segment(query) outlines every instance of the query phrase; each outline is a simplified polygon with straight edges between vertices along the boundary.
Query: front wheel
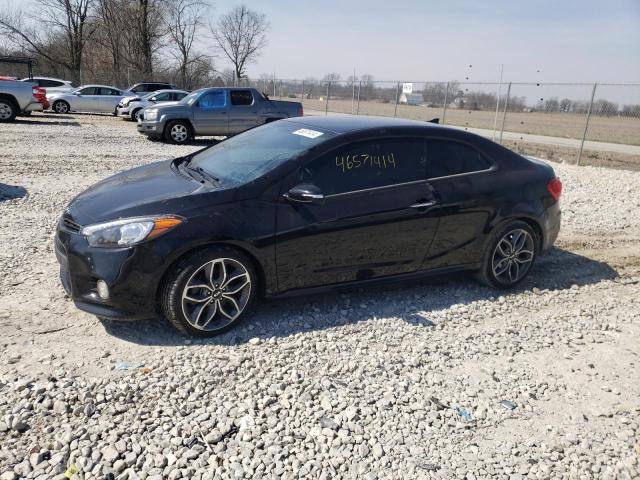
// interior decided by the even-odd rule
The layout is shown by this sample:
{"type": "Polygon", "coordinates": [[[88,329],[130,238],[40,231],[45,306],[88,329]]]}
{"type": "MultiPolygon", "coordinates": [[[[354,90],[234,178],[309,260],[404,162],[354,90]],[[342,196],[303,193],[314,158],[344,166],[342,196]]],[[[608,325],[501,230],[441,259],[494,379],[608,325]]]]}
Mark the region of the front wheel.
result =
{"type": "Polygon", "coordinates": [[[55,113],[64,114],[68,113],[70,111],[70,107],[68,103],[66,101],[60,100],[53,103],[53,110],[55,113]]]}
{"type": "Polygon", "coordinates": [[[137,122],[139,119],[143,111],[142,107],[137,109],[135,109],[131,114],[131,120],[137,122]]]}
{"type": "Polygon", "coordinates": [[[189,125],[187,122],[180,120],[169,122],[166,127],[164,132],[164,136],[165,140],[171,143],[178,144],[185,144],[190,140],[191,136],[191,130],[189,125]]]}
{"type": "Polygon", "coordinates": [[[207,337],[216,335],[230,328],[243,318],[255,299],[257,290],[256,274],[250,259],[240,252],[227,247],[214,247],[203,251],[197,252],[179,263],[169,275],[162,288],[161,305],[165,318],[180,332],[194,336],[207,337]]]}
{"type": "Polygon", "coordinates": [[[523,280],[529,272],[535,260],[537,252],[536,234],[526,222],[516,221],[508,224],[493,235],[483,259],[482,267],[476,274],[479,281],[493,288],[511,288],[523,280]]]}

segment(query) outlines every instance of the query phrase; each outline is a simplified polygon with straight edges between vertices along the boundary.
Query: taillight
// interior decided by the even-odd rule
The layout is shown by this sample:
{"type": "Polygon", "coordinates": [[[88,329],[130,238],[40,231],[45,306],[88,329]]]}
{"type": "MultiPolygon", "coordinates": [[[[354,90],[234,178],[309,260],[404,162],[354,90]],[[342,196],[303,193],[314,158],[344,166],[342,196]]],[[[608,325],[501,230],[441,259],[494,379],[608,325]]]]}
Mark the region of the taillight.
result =
{"type": "Polygon", "coordinates": [[[547,189],[552,196],[556,202],[560,198],[562,191],[562,183],[559,178],[555,177],[557,178],[552,179],[547,185],[547,189]]]}
{"type": "Polygon", "coordinates": [[[299,116],[304,116],[303,107],[304,106],[300,105],[299,110],[299,116]]]}

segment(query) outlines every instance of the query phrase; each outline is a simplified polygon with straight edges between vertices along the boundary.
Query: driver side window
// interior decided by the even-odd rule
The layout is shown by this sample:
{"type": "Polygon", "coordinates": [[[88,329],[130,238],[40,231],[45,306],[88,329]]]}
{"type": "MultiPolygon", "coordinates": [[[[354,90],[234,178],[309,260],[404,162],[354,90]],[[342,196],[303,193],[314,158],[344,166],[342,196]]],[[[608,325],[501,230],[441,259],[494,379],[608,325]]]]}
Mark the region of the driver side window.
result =
{"type": "Polygon", "coordinates": [[[79,91],[80,94],[83,95],[96,95],[98,89],[95,87],[88,87],[79,91]]]}
{"type": "Polygon", "coordinates": [[[340,148],[313,160],[300,170],[300,183],[312,183],[321,189],[324,195],[331,195],[399,184],[426,179],[426,161],[425,140],[417,138],[407,138],[403,139],[386,139],[365,141],[351,144],[340,148]]]}
{"type": "Polygon", "coordinates": [[[201,96],[198,102],[198,106],[203,109],[208,109],[221,108],[226,105],[226,98],[225,91],[219,91],[212,91],[208,92],[201,96]]]}

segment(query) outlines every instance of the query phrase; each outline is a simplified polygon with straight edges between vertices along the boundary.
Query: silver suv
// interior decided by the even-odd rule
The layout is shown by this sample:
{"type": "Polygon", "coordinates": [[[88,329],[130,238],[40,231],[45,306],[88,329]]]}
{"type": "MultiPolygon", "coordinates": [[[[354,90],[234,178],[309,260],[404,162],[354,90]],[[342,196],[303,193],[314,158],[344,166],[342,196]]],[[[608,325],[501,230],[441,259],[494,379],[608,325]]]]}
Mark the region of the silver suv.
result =
{"type": "Polygon", "coordinates": [[[158,105],[145,109],[139,118],[137,128],[139,132],[153,138],[162,139],[168,142],[182,144],[187,142],[196,136],[230,136],[260,125],[279,119],[302,116],[304,111],[300,102],[274,101],[252,88],[227,88],[206,88],[194,91],[176,103],[158,105]]]}
{"type": "Polygon", "coordinates": [[[158,103],[173,102],[181,100],[188,95],[188,91],[176,90],[159,90],[145,95],[125,97],[120,102],[117,107],[117,115],[128,120],[137,120],[144,108],[151,107],[158,103]]]}

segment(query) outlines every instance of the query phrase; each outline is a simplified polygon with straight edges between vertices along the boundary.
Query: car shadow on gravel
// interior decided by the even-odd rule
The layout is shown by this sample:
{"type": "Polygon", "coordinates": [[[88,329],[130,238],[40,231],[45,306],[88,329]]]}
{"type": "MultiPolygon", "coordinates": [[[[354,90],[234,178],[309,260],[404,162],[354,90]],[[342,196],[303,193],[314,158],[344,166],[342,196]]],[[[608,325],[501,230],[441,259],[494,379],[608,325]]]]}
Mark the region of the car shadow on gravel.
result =
{"type": "Polygon", "coordinates": [[[413,283],[401,282],[389,285],[354,289],[339,293],[333,293],[259,302],[251,316],[233,329],[216,337],[205,339],[187,338],[179,334],[165,321],[160,319],[134,322],[102,321],[107,334],[135,344],[159,346],[212,344],[229,346],[242,344],[255,337],[265,339],[290,336],[301,332],[327,329],[360,322],[373,318],[394,318],[427,328],[435,325],[429,318],[430,312],[446,309],[455,304],[467,304],[481,300],[494,300],[498,297],[517,295],[527,291],[560,290],[570,288],[574,285],[582,286],[618,277],[618,273],[608,264],[562,249],[555,248],[539,259],[530,275],[514,289],[498,291],[478,284],[470,273],[461,273],[427,278],[413,283]]]}
{"type": "Polygon", "coordinates": [[[80,127],[81,125],[79,122],[75,121],[57,120],[59,121],[44,121],[38,120],[31,118],[17,118],[15,121],[16,124],[29,125],[65,126],[80,127]]]}
{"type": "Polygon", "coordinates": [[[0,182],[0,202],[7,200],[17,199],[25,196],[29,193],[24,187],[16,185],[11,185],[5,184],[0,182]]]}

